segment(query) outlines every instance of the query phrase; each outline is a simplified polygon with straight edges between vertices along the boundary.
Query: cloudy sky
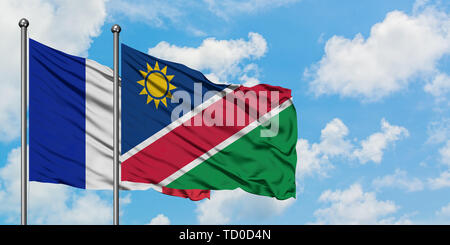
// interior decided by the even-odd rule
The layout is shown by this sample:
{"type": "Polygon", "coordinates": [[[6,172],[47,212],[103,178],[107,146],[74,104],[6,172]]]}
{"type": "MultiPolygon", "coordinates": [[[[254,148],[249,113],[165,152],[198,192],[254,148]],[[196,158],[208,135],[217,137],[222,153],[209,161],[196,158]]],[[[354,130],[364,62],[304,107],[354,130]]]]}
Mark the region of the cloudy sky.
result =
{"type": "MultiPolygon", "coordinates": [[[[127,45],[161,58],[183,63],[204,73],[211,81],[247,84],[266,83],[291,88],[298,116],[297,198],[284,201],[248,194],[240,190],[212,192],[211,199],[199,202],[163,195],[152,190],[121,192],[121,224],[450,224],[450,5],[449,1],[405,0],[336,1],[332,0],[209,0],[197,1],[91,0],[81,1],[59,0],[0,1],[2,35],[0,42],[0,126],[0,224],[20,224],[20,162],[20,122],[19,19],[24,16],[30,20],[29,34],[32,38],[63,51],[95,60],[112,67],[112,24],[117,23],[122,26],[121,41],[127,45]]],[[[112,191],[87,191],[54,184],[30,183],[29,224],[112,224],[112,191]]]]}

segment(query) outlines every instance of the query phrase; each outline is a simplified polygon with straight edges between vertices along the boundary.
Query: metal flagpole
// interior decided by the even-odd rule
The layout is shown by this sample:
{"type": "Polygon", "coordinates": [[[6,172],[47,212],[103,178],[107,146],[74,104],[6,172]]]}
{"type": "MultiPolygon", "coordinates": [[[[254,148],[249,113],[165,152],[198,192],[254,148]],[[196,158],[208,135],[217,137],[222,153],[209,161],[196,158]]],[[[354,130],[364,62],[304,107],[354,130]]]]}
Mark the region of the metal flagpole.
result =
{"type": "Polygon", "coordinates": [[[113,135],[114,143],[113,141],[114,154],[113,159],[114,163],[113,168],[113,179],[114,177],[113,195],[114,199],[113,204],[113,221],[114,225],[119,225],[119,162],[119,101],[119,40],[119,34],[121,30],[119,25],[116,24],[112,26],[111,31],[113,33],[114,45],[113,43],[114,57],[114,71],[113,76],[114,84],[113,95],[114,93],[113,104],[114,115],[113,128],[113,135]]]}
{"type": "Polygon", "coordinates": [[[19,26],[21,29],[21,225],[27,225],[27,179],[28,175],[27,146],[27,71],[28,73],[27,64],[27,28],[29,25],[29,21],[23,17],[19,22],[19,26]]]}

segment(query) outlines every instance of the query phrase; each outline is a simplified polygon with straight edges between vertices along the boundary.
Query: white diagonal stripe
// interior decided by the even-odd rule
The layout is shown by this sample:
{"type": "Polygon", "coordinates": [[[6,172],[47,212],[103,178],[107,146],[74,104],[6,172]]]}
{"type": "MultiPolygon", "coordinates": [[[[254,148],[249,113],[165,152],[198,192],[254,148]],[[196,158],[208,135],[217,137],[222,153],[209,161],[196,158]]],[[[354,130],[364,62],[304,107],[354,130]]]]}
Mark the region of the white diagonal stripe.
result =
{"type": "Polygon", "coordinates": [[[127,152],[121,155],[120,159],[122,163],[123,162],[148,146],[174,129],[186,122],[206,108],[225,97],[229,93],[233,92],[236,89],[237,85],[230,85],[201,104],[178,119],[174,121],[167,126],[162,129],[136,146],[131,149],[127,152]]]}
{"type": "Polygon", "coordinates": [[[234,142],[268,120],[273,117],[277,115],[292,104],[292,100],[290,99],[280,105],[251,123],[230,137],[196,159],[186,165],[182,168],[172,174],[158,184],[160,186],[166,186],[173,182],[181,176],[194,168],[234,142]]]}

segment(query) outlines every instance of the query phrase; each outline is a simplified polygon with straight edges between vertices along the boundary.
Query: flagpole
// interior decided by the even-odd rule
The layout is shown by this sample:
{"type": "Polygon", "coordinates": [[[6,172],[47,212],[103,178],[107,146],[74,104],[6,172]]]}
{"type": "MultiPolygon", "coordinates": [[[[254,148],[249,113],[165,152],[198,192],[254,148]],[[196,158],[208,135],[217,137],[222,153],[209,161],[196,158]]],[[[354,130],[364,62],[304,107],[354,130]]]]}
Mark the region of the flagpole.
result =
{"type": "Polygon", "coordinates": [[[113,43],[114,55],[114,71],[113,76],[114,84],[113,95],[114,93],[113,104],[114,115],[113,128],[114,128],[113,133],[114,142],[113,143],[114,153],[113,162],[114,160],[113,171],[114,183],[113,190],[114,195],[113,214],[113,221],[114,225],[119,225],[119,162],[119,101],[119,34],[121,30],[119,25],[116,24],[112,26],[111,31],[113,33],[114,45],[113,43]]]}
{"type": "Polygon", "coordinates": [[[27,63],[27,28],[29,25],[29,21],[23,17],[19,22],[19,26],[21,29],[21,225],[27,225],[27,178],[28,174],[27,143],[27,74],[28,70],[27,63]]]}

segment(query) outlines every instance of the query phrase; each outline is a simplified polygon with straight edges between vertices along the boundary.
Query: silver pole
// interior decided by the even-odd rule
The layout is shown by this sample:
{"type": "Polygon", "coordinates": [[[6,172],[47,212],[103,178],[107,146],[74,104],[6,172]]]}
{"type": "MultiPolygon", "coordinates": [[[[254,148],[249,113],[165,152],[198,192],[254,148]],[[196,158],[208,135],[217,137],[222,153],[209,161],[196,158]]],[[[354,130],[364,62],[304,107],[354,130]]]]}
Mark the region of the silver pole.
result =
{"type": "Polygon", "coordinates": [[[27,28],[29,25],[29,21],[23,17],[19,22],[19,26],[21,29],[21,225],[27,225],[27,176],[28,171],[27,160],[27,71],[28,73],[27,64],[27,28]]]}
{"type": "Polygon", "coordinates": [[[114,54],[114,71],[113,76],[114,84],[113,95],[114,93],[113,104],[114,115],[113,128],[113,135],[114,143],[113,141],[114,154],[113,158],[114,163],[113,170],[114,183],[113,190],[114,201],[113,208],[113,220],[114,225],[119,225],[119,162],[119,101],[119,34],[121,30],[119,25],[116,24],[110,29],[113,34],[114,42],[113,46],[114,54]]]}

